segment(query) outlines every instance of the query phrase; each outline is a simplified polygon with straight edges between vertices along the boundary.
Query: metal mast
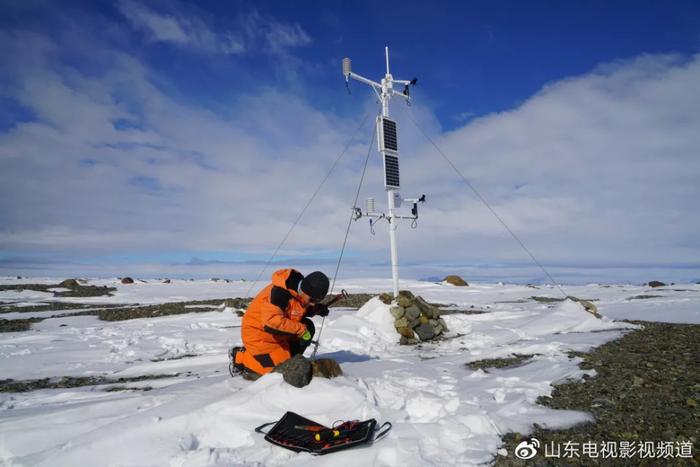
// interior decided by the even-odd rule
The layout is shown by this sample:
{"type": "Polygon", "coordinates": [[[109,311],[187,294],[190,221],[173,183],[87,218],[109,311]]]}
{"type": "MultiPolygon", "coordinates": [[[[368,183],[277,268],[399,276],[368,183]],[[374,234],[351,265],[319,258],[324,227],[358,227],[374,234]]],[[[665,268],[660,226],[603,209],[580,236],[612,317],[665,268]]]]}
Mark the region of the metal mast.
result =
{"type": "Polygon", "coordinates": [[[394,298],[398,296],[399,266],[396,239],[397,219],[411,219],[417,223],[417,202],[425,202],[425,194],[417,199],[408,199],[404,200],[413,202],[412,216],[398,216],[397,211],[403,200],[400,195],[398,144],[396,122],[390,119],[389,106],[391,98],[395,96],[410,100],[409,85],[415,85],[417,80],[400,80],[394,79],[390,72],[388,47],[385,47],[386,73],[380,84],[353,72],[351,68],[351,61],[348,57],[343,59],[343,72],[347,84],[350,78],[357,80],[372,87],[381,103],[381,113],[377,118],[378,151],[383,155],[385,182],[385,189],[387,193],[388,214],[379,214],[374,211],[374,198],[369,198],[367,204],[367,210],[364,214],[360,209],[355,207],[355,221],[363,216],[370,217],[370,228],[377,220],[386,219],[389,223],[389,230],[393,287],[394,298]],[[403,92],[394,91],[394,84],[399,84],[404,86],[403,92]]]}

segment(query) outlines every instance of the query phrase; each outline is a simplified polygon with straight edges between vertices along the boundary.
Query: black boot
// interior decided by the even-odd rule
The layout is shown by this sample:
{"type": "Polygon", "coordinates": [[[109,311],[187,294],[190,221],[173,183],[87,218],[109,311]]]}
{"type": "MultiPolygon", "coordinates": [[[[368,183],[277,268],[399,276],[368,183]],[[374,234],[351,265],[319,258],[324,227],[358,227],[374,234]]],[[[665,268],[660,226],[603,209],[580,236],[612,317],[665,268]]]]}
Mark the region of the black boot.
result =
{"type": "Polygon", "coordinates": [[[235,363],[237,352],[244,351],[244,347],[235,346],[230,349],[228,354],[229,356],[229,374],[233,377],[240,375],[242,370],[242,365],[235,363]]]}

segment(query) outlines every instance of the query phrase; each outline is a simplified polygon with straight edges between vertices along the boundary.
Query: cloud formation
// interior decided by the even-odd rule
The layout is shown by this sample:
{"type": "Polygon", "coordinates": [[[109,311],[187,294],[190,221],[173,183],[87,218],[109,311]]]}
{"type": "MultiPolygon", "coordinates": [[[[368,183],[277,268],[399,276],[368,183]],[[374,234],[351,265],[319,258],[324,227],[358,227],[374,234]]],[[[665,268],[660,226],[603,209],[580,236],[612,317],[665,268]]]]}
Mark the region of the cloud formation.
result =
{"type": "MultiPolygon", "coordinates": [[[[269,87],[227,98],[216,110],[170,94],[150,68],[127,51],[97,42],[85,45],[85,60],[78,65],[61,54],[61,45],[43,34],[20,31],[0,32],[0,46],[9,80],[4,96],[32,116],[0,133],[0,186],[0,251],[12,253],[0,265],[5,271],[26,270],[19,265],[32,263],[24,253],[62,255],[82,270],[111,271],[119,267],[90,259],[118,255],[166,255],[172,252],[233,252],[227,261],[143,260],[144,275],[233,272],[254,277],[262,260],[273,250],[349,138],[348,129],[358,125],[297,97],[269,87]],[[99,65],[100,73],[91,72],[90,59],[99,65]]],[[[550,83],[516,109],[473,119],[452,132],[443,132],[430,109],[416,105],[409,111],[540,259],[553,266],[580,268],[683,264],[700,271],[693,259],[700,258],[700,214],[697,203],[700,174],[700,56],[651,55],[599,66],[587,74],[550,83]]],[[[414,128],[405,107],[396,101],[391,110],[399,122],[403,195],[429,194],[417,230],[399,227],[400,259],[410,277],[425,277],[456,269],[472,271],[473,265],[524,265],[529,259],[414,128]]],[[[224,53],[245,53],[256,41],[271,54],[312,41],[302,28],[253,13],[242,18],[230,44],[225,33],[192,16],[158,13],[140,4],[124,2],[121,11],[152,40],[224,53]]],[[[343,239],[350,206],[370,137],[370,123],[351,142],[348,152],[280,255],[328,269],[343,239]]],[[[345,274],[388,275],[387,237],[383,223],[370,236],[364,219],[351,230],[345,274]]],[[[373,153],[361,199],[374,196],[380,208],[385,201],[379,156],[373,153]]],[[[374,114],[374,102],[369,98],[364,106],[374,114]]]]}
{"type": "Polygon", "coordinates": [[[284,54],[288,49],[307,45],[311,43],[311,39],[298,23],[288,24],[263,15],[254,10],[241,15],[232,29],[215,28],[202,18],[203,13],[197,10],[186,12],[179,8],[172,8],[168,11],[156,11],[143,3],[130,0],[123,0],[119,5],[120,11],[134,28],[144,34],[147,40],[154,42],[163,42],[211,53],[240,54],[251,52],[263,52],[275,54],[284,54]]]}

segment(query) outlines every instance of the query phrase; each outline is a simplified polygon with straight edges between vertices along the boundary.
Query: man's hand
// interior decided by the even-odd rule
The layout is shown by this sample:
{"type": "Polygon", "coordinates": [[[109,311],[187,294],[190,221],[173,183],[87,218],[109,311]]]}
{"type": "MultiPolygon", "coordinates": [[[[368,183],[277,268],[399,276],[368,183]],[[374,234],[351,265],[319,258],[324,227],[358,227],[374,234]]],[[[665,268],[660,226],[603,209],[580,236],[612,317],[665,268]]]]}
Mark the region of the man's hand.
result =
{"type": "Polygon", "coordinates": [[[311,340],[312,336],[308,329],[300,336],[300,338],[303,342],[307,342],[311,340]]]}
{"type": "Polygon", "coordinates": [[[314,315],[318,315],[319,316],[324,317],[328,316],[329,312],[329,309],[327,305],[320,303],[314,305],[312,311],[314,315]]]}

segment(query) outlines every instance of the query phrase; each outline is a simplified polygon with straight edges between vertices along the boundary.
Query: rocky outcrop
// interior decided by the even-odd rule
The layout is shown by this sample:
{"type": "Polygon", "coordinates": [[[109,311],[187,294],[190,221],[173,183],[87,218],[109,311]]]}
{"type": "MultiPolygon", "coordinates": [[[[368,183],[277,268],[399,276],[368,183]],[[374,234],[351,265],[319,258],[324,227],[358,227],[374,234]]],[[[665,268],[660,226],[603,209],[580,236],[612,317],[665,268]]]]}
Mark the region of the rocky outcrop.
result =
{"type": "Polygon", "coordinates": [[[69,288],[69,289],[76,288],[80,287],[80,286],[79,282],[75,279],[67,279],[58,284],[58,287],[69,288]]]}
{"type": "MultiPolygon", "coordinates": [[[[421,297],[417,297],[408,291],[400,291],[399,296],[389,309],[394,321],[395,330],[400,334],[400,343],[403,345],[409,345],[416,344],[422,341],[428,341],[437,338],[449,330],[445,322],[441,317],[439,310],[425,301],[421,297]]],[[[380,299],[386,303],[392,303],[390,294],[381,294],[380,299]]]]}
{"type": "Polygon", "coordinates": [[[121,283],[124,284],[133,284],[134,282],[135,281],[131,278],[129,277],[125,277],[121,279],[121,283]]]}
{"type": "Polygon", "coordinates": [[[666,284],[662,282],[654,280],[652,282],[651,280],[648,284],[649,287],[654,288],[666,286],[666,284]]]}
{"type": "Polygon", "coordinates": [[[464,279],[457,275],[447,275],[443,280],[443,281],[456,286],[469,286],[469,285],[464,279]]]}

